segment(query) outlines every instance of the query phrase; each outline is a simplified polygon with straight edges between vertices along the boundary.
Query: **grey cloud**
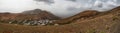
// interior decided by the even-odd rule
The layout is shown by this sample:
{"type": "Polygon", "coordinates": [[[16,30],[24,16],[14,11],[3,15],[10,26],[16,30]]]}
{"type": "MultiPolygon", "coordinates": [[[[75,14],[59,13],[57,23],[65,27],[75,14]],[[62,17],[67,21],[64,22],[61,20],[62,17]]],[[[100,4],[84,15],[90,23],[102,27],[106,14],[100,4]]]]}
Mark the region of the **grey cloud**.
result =
{"type": "Polygon", "coordinates": [[[53,4],[54,2],[54,0],[34,0],[38,2],[43,2],[47,4],[53,4]]]}
{"type": "Polygon", "coordinates": [[[105,5],[102,4],[104,3],[100,1],[94,1],[96,2],[92,5],[96,7],[94,8],[101,8],[105,5]]]}
{"type": "Polygon", "coordinates": [[[72,7],[68,7],[67,10],[70,11],[74,11],[72,12],[79,11],[80,11],[80,8],[72,7]]]}
{"type": "Polygon", "coordinates": [[[78,0],[66,0],[69,1],[76,2],[78,0]]]}
{"type": "Polygon", "coordinates": [[[70,14],[66,16],[69,17],[77,14],[85,10],[89,9],[90,8],[79,7],[81,8],[72,7],[68,7],[67,10],[69,13],[70,14]]]}
{"type": "Polygon", "coordinates": [[[116,1],[111,1],[111,0],[104,2],[98,0],[96,1],[95,2],[93,5],[92,9],[103,11],[111,9],[115,7],[117,7],[117,5],[116,1]]]}

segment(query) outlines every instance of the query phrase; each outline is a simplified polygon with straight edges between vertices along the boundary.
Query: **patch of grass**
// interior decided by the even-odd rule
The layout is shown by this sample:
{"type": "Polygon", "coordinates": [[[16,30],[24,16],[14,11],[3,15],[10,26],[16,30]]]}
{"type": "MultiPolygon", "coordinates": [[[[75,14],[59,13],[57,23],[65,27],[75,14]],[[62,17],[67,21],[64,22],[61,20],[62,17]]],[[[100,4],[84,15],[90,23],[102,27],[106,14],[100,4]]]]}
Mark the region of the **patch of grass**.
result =
{"type": "Polygon", "coordinates": [[[96,33],[96,30],[95,29],[91,29],[86,32],[88,33],[96,33]]]}
{"type": "Polygon", "coordinates": [[[107,33],[103,31],[101,32],[99,33],[107,33]]]}
{"type": "Polygon", "coordinates": [[[119,17],[117,16],[112,17],[113,19],[112,18],[113,21],[118,20],[119,20],[119,17]]]}

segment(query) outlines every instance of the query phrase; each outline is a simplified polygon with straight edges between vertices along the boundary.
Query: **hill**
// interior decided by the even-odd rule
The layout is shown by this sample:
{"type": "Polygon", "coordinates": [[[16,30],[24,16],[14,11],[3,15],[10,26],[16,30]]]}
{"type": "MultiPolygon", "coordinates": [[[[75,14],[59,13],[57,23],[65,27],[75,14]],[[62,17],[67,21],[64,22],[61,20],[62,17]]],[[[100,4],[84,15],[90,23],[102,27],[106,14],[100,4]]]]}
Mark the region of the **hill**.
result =
{"type": "Polygon", "coordinates": [[[95,10],[88,10],[81,12],[75,15],[61,20],[53,22],[59,24],[63,24],[74,23],[73,21],[75,21],[79,19],[80,19],[81,21],[86,19],[95,18],[93,17],[97,15],[101,13],[95,10]],[[62,22],[61,23],[61,21],[62,21],[62,22]]]}

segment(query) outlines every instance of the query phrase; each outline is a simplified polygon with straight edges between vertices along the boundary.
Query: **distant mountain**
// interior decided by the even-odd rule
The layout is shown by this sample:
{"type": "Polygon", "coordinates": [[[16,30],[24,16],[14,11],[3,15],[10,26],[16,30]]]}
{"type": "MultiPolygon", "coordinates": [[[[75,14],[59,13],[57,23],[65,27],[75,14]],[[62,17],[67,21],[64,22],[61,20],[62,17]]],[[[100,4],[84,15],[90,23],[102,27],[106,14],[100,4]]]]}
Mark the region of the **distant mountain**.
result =
{"type": "Polygon", "coordinates": [[[0,20],[6,20],[4,21],[9,20],[19,20],[17,21],[24,20],[47,20],[45,19],[50,20],[55,20],[60,19],[60,18],[56,16],[49,12],[38,9],[34,9],[36,10],[31,10],[20,13],[0,13],[0,20]]]}
{"type": "Polygon", "coordinates": [[[36,9],[34,10],[30,10],[22,12],[24,14],[38,14],[44,12],[44,11],[40,9],[36,9]]]}
{"type": "Polygon", "coordinates": [[[51,13],[47,11],[39,9],[34,9],[36,10],[30,10],[22,12],[22,14],[34,15],[38,16],[43,19],[48,19],[46,18],[50,19],[54,19],[53,20],[59,19],[59,17],[54,15],[51,13]]]}

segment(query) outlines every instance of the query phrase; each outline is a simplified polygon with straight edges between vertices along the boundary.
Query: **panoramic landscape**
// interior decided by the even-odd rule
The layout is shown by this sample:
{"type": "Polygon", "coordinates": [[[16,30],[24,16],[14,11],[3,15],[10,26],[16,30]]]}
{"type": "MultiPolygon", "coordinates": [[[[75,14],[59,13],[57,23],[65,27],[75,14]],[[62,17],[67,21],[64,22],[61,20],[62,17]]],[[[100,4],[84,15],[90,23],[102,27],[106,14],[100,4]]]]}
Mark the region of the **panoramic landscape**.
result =
{"type": "Polygon", "coordinates": [[[118,0],[0,0],[0,33],[120,33],[120,1],[118,0]]]}

